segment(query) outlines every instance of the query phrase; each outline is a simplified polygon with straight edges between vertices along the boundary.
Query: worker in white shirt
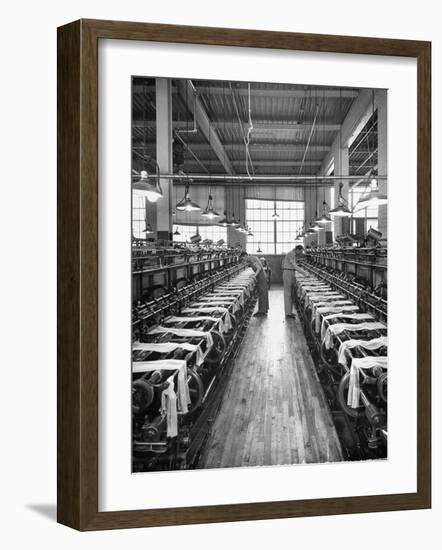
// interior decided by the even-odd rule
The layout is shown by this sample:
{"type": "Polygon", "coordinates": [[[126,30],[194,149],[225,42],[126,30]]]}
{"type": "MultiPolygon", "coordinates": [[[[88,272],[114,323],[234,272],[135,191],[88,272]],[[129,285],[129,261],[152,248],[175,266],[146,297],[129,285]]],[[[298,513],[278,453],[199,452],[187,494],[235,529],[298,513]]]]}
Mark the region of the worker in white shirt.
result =
{"type": "Polygon", "coordinates": [[[247,252],[243,252],[240,256],[241,260],[252,268],[256,275],[258,295],[258,310],[253,316],[266,316],[269,308],[268,287],[267,278],[261,262],[257,257],[248,255],[247,252]]]}
{"type": "Polygon", "coordinates": [[[286,254],[283,260],[282,265],[284,296],[284,309],[286,318],[296,318],[296,316],[293,312],[293,298],[295,287],[295,272],[297,271],[302,274],[305,273],[298,267],[298,261],[302,256],[304,252],[304,249],[302,245],[298,245],[286,254]]]}

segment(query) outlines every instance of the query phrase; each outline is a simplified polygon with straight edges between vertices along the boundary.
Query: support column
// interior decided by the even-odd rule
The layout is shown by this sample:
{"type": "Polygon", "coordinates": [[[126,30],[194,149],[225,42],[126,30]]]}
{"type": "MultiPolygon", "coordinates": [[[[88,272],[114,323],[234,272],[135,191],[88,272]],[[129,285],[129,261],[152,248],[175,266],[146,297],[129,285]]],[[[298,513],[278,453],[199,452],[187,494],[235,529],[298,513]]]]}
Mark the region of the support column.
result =
{"type": "MultiPolygon", "coordinates": [[[[173,164],[172,147],[173,143],[172,124],[172,84],[170,79],[164,78],[156,78],[156,140],[157,162],[161,173],[172,173],[173,169],[173,164]]],[[[160,179],[163,195],[156,204],[157,210],[157,239],[172,240],[172,208],[173,186],[172,180],[160,179]]]]}
{"type": "MultiPolygon", "coordinates": [[[[387,90],[376,90],[374,101],[377,109],[378,127],[377,133],[378,143],[378,174],[387,176],[388,172],[387,145],[387,90]]],[[[383,237],[387,238],[388,228],[387,219],[388,205],[380,205],[378,213],[378,223],[379,231],[382,232],[383,237]]],[[[378,185],[380,193],[388,195],[388,184],[387,180],[378,180],[378,185]]]]}

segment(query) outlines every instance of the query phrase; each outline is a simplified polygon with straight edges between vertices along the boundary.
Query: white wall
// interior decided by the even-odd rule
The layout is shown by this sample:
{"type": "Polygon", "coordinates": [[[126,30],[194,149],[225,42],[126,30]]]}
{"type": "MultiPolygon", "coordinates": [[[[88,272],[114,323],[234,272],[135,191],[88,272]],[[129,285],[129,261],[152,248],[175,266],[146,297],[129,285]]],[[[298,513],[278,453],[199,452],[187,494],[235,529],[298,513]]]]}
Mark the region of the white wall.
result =
{"type": "MultiPolygon", "coordinates": [[[[198,0],[156,2],[81,0],[59,3],[43,0],[39,2],[9,2],[3,4],[1,110],[1,188],[5,195],[0,202],[1,239],[12,236],[2,248],[2,347],[1,417],[2,421],[1,487],[2,527],[0,538],[7,548],[92,549],[105,545],[108,549],[133,548],[240,548],[268,549],[277,546],[339,549],[356,545],[359,549],[439,547],[441,512],[441,463],[442,405],[438,390],[442,382],[440,338],[435,338],[434,383],[434,510],[425,511],[255,522],[80,534],[54,523],[55,487],[55,383],[56,331],[55,277],[56,27],[81,17],[341,34],[433,40],[434,128],[434,151],[441,151],[442,43],[437,2],[431,0],[392,2],[373,0],[367,5],[345,0],[318,0],[312,3],[275,0],[270,4],[259,4],[252,0],[227,0],[213,4],[198,0]]],[[[442,204],[441,185],[434,185],[433,204],[442,204]]],[[[433,181],[441,182],[442,174],[435,153],[433,181]]],[[[435,280],[434,295],[440,308],[440,270],[435,280]]],[[[434,333],[440,335],[441,323],[435,314],[434,333]]],[[[434,233],[440,233],[441,221],[440,216],[435,220],[434,233]]],[[[440,269],[440,252],[433,262],[440,269]]]]}

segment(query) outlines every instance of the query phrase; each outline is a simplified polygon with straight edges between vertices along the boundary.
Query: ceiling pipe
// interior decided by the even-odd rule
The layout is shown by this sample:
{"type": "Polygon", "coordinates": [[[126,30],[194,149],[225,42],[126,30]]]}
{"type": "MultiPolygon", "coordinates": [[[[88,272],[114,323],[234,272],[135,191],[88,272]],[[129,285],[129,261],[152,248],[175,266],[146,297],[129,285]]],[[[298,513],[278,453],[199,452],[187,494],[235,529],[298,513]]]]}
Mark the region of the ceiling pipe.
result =
{"type": "MultiPolygon", "coordinates": [[[[267,181],[286,181],[290,182],[297,181],[312,181],[331,182],[345,180],[352,181],[356,180],[361,182],[370,180],[369,176],[352,175],[340,176],[301,175],[255,175],[250,178],[246,175],[236,175],[214,174],[207,175],[203,174],[161,174],[161,179],[183,179],[202,180],[221,181],[225,183],[231,181],[249,182],[249,180],[266,182],[267,181]]],[[[377,180],[387,180],[387,175],[376,175],[377,180]]],[[[155,176],[147,176],[151,177],[155,176]]]]}

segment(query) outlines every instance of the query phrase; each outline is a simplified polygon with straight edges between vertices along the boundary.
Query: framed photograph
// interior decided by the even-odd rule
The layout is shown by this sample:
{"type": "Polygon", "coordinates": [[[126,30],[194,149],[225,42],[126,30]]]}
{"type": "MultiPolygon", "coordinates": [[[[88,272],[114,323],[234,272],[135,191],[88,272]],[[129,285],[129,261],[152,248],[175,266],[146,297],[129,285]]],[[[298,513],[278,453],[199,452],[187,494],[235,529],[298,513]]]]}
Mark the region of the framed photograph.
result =
{"type": "Polygon", "coordinates": [[[431,507],[431,335],[431,196],[431,46],[430,42],[91,20],[80,20],[58,28],[58,521],[79,531],[427,508],[431,507]]]}

